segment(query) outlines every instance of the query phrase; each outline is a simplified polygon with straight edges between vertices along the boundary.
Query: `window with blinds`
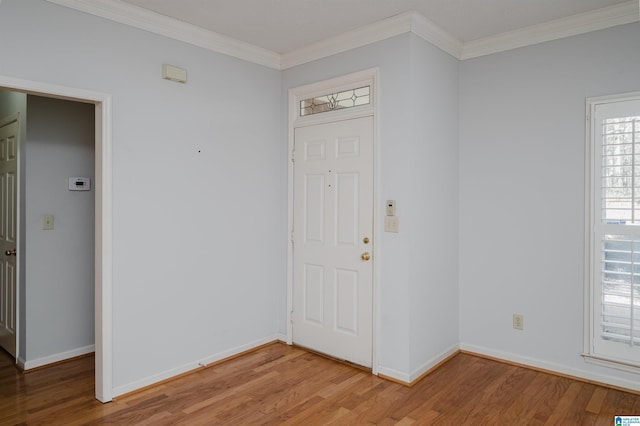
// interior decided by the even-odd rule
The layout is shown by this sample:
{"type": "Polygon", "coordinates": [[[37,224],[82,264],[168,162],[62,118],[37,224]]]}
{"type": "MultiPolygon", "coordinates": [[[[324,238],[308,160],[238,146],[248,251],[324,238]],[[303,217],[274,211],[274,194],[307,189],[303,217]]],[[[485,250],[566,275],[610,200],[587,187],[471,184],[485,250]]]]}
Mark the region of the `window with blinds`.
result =
{"type": "Polygon", "coordinates": [[[603,197],[603,218],[607,223],[624,224],[637,224],[640,219],[640,151],[640,138],[640,116],[603,119],[602,125],[602,169],[603,179],[602,185],[603,197]]]}
{"type": "Polygon", "coordinates": [[[603,247],[601,304],[602,308],[600,338],[630,345],[640,345],[640,240],[618,235],[605,235],[603,247]]]}
{"type": "Polygon", "coordinates": [[[633,367],[640,367],[640,98],[633,97],[593,102],[591,106],[591,123],[590,151],[593,158],[590,165],[591,179],[589,196],[592,201],[590,227],[590,307],[590,339],[587,355],[633,367]]]}

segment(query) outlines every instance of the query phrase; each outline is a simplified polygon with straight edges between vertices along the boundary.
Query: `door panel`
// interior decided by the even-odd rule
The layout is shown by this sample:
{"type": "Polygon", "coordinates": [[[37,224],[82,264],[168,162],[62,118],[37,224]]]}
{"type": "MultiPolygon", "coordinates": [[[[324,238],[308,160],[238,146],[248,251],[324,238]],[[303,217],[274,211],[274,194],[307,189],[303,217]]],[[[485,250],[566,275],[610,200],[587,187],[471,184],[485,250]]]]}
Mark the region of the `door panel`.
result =
{"type": "Polygon", "coordinates": [[[15,357],[16,353],[16,324],[17,302],[16,258],[17,228],[17,164],[18,142],[18,121],[12,121],[0,128],[0,346],[15,357]]]}
{"type": "Polygon", "coordinates": [[[336,325],[339,330],[357,336],[358,334],[358,316],[359,310],[358,301],[359,275],[357,271],[337,268],[336,273],[336,300],[337,316],[336,325]]]}
{"type": "Polygon", "coordinates": [[[304,127],[295,129],[294,198],[294,236],[293,343],[368,367],[372,365],[373,262],[362,258],[364,252],[372,253],[373,209],[373,117],[353,119],[304,127]]]}
{"type": "Polygon", "coordinates": [[[359,175],[351,173],[347,174],[336,174],[336,215],[335,220],[337,235],[336,242],[338,246],[344,246],[357,247],[358,232],[359,194],[359,175]]]}
{"type": "Polygon", "coordinates": [[[305,264],[304,267],[305,271],[303,288],[305,301],[304,310],[304,320],[307,322],[316,324],[322,326],[324,322],[324,301],[323,297],[324,293],[324,270],[321,266],[305,264]]]}
{"type": "Polygon", "coordinates": [[[323,244],[324,240],[324,212],[325,208],[324,204],[324,192],[325,180],[323,175],[309,175],[305,177],[305,208],[304,212],[305,228],[304,239],[306,244],[313,243],[323,244]]]}

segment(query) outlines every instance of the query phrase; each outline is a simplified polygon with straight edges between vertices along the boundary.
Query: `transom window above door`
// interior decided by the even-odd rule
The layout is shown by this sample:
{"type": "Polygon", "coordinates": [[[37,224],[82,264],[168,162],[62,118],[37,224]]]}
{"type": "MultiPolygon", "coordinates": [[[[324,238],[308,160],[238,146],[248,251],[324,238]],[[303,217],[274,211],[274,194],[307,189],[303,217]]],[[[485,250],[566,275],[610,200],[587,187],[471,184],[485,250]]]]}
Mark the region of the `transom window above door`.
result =
{"type": "Polygon", "coordinates": [[[361,87],[327,94],[306,99],[300,101],[300,116],[304,116],[341,109],[350,108],[370,104],[371,100],[370,86],[361,87]]]}

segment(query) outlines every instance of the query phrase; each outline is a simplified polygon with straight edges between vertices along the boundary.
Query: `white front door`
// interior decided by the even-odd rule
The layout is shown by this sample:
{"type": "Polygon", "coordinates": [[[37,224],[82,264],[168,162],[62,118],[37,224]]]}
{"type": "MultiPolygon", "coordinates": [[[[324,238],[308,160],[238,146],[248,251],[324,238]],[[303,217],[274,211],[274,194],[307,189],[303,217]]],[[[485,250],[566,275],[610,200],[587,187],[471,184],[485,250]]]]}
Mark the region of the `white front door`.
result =
{"type": "Polygon", "coordinates": [[[16,281],[17,207],[17,185],[18,123],[17,119],[0,121],[0,268],[0,346],[15,357],[16,353],[16,318],[17,294],[16,281]]]}
{"type": "Polygon", "coordinates": [[[292,325],[294,343],[334,357],[368,367],[372,367],[373,299],[373,263],[371,257],[373,240],[373,116],[296,128],[294,135],[294,179],[293,302],[292,325]]]}

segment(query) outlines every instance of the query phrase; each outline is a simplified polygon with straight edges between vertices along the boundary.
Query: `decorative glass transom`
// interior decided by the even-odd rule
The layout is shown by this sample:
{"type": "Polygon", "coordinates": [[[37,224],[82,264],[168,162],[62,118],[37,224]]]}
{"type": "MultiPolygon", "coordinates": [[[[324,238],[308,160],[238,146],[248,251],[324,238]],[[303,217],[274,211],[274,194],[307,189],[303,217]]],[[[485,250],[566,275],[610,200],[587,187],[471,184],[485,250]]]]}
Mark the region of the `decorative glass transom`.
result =
{"type": "Polygon", "coordinates": [[[324,112],[370,104],[370,86],[360,87],[361,88],[352,89],[311,98],[300,101],[300,116],[310,115],[324,112]]]}

